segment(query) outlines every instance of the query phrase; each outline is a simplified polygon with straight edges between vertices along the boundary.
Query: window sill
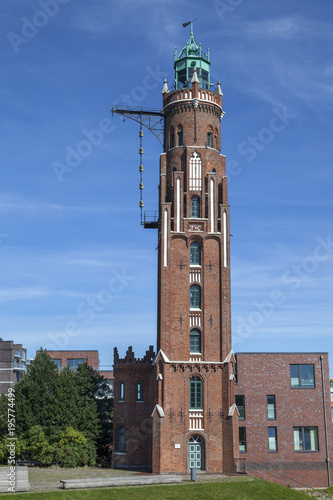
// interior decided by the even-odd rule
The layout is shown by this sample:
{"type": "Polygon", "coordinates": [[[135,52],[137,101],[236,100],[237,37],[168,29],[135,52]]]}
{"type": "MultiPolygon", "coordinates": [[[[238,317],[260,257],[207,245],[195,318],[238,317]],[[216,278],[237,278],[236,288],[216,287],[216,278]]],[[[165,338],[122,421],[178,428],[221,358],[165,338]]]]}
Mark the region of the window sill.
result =
{"type": "Polygon", "coordinates": [[[142,400],[136,400],[136,403],[144,403],[144,401],[142,400]]]}
{"type": "Polygon", "coordinates": [[[294,450],[295,453],[319,453],[319,450],[294,450]]]}
{"type": "Polygon", "coordinates": [[[126,452],[116,452],[113,454],[118,455],[126,455],[126,452]]]}

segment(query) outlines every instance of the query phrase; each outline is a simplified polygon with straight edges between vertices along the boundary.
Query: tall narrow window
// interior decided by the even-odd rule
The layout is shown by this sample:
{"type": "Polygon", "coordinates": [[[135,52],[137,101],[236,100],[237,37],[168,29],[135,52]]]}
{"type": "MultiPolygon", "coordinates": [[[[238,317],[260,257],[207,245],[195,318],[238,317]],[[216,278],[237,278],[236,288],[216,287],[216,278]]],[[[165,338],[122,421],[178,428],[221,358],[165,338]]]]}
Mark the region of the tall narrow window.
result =
{"type": "Polygon", "coordinates": [[[136,401],[142,402],[144,400],[143,395],[144,397],[144,384],[142,382],[138,382],[136,385],[136,401]]]}
{"type": "Polygon", "coordinates": [[[122,426],[121,426],[117,428],[116,433],[116,451],[119,453],[125,453],[126,449],[126,431],[124,427],[122,426]]]}
{"type": "Polygon", "coordinates": [[[207,134],[207,145],[208,147],[212,147],[212,134],[213,133],[209,132],[207,134]]]}
{"type": "Polygon", "coordinates": [[[183,144],[183,131],[182,127],[179,127],[177,131],[177,146],[182,146],[183,144]]]}
{"type": "Polygon", "coordinates": [[[120,382],[119,385],[119,401],[124,401],[125,393],[125,384],[124,382],[120,382]]]}
{"type": "Polygon", "coordinates": [[[190,379],[189,390],[189,397],[190,409],[202,409],[202,383],[201,379],[197,376],[195,376],[190,379]]]}
{"type": "Polygon", "coordinates": [[[276,418],[276,412],[275,399],[275,395],[268,395],[267,398],[267,419],[270,420],[275,420],[276,418]]]}
{"type": "Polygon", "coordinates": [[[171,128],[170,133],[170,149],[171,149],[175,147],[175,137],[174,130],[175,129],[171,128]]]}
{"type": "Polygon", "coordinates": [[[191,201],[191,217],[194,218],[200,218],[200,198],[197,196],[192,196],[191,201]]]}
{"type": "Polygon", "coordinates": [[[270,452],[277,452],[277,431],[276,427],[268,427],[268,448],[270,452]]]}
{"type": "Polygon", "coordinates": [[[199,285],[192,285],[190,288],[190,308],[200,309],[201,307],[201,289],[199,285]]]}
{"type": "Polygon", "coordinates": [[[242,452],[246,452],[246,428],[244,427],[239,427],[239,451],[242,452]]]}
{"type": "Polygon", "coordinates": [[[201,157],[195,152],[191,155],[189,163],[189,189],[193,191],[201,191],[202,185],[202,164],[201,157]]]}
{"type": "Polygon", "coordinates": [[[239,414],[239,420],[245,420],[245,396],[243,395],[236,395],[235,398],[235,403],[237,407],[239,414]]]}
{"type": "Polygon", "coordinates": [[[201,248],[199,243],[197,242],[193,242],[190,246],[190,265],[195,266],[200,266],[201,264],[201,248]]]}
{"type": "Polygon", "coordinates": [[[200,330],[196,329],[194,329],[190,331],[190,353],[201,353],[201,334],[200,330]]]}

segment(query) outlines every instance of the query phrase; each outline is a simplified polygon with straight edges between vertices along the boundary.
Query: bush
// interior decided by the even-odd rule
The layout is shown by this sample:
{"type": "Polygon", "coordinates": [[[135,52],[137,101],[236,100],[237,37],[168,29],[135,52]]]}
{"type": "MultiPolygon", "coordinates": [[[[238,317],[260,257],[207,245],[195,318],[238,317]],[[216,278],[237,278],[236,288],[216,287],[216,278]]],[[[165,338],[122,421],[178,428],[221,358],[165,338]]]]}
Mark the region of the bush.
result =
{"type": "Polygon", "coordinates": [[[96,449],[93,443],[89,442],[85,436],[71,427],[65,428],[67,429],[59,434],[59,441],[56,446],[55,457],[56,462],[62,467],[71,468],[87,465],[94,466],[96,463],[96,449]]]}
{"type": "Polygon", "coordinates": [[[44,464],[49,465],[54,462],[54,448],[46,439],[44,431],[40,425],[34,425],[28,432],[28,436],[26,446],[27,453],[30,459],[40,462],[44,464]]]}

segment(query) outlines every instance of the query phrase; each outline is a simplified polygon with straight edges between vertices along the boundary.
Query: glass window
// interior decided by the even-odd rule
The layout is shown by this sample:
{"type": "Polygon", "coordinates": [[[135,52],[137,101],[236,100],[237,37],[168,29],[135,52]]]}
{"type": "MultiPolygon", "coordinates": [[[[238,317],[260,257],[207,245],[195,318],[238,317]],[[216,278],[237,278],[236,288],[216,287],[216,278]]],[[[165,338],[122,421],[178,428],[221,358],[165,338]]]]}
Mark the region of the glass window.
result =
{"type": "Polygon", "coordinates": [[[61,371],[61,359],[52,359],[52,360],[56,365],[59,371],[60,369],[61,371]]]}
{"type": "Polygon", "coordinates": [[[194,218],[200,218],[200,198],[197,196],[192,196],[191,201],[191,217],[194,218]]]}
{"type": "Polygon", "coordinates": [[[177,136],[177,146],[182,146],[183,144],[183,131],[182,129],[178,129],[177,136]]]}
{"type": "Polygon", "coordinates": [[[273,452],[277,452],[277,431],[276,427],[268,427],[268,445],[269,451],[273,452]]]}
{"type": "Polygon", "coordinates": [[[192,378],[191,378],[189,386],[189,397],[190,409],[202,409],[202,383],[201,379],[197,376],[196,376],[192,378]]]}
{"type": "Polygon", "coordinates": [[[235,398],[235,403],[237,407],[239,414],[239,420],[245,420],[245,396],[243,395],[236,395],[235,398]]]}
{"type": "Polygon", "coordinates": [[[116,451],[120,453],[125,453],[126,449],[126,431],[124,427],[122,426],[121,426],[117,428],[116,435],[116,451]]]}
{"type": "Polygon", "coordinates": [[[192,285],[190,288],[190,308],[194,308],[199,309],[201,308],[201,290],[199,285],[192,285]]]}
{"type": "Polygon", "coordinates": [[[174,144],[175,138],[174,132],[173,129],[170,133],[170,149],[174,148],[175,144],[175,142],[174,144]]]}
{"type": "Polygon", "coordinates": [[[290,369],[291,387],[294,388],[315,388],[314,381],[314,366],[311,364],[306,364],[296,365],[292,364],[294,365],[290,365],[290,369]]]}
{"type": "Polygon", "coordinates": [[[209,132],[207,134],[207,145],[208,147],[212,147],[212,134],[213,133],[209,132]]]}
{"type": "Polygon", "coordinates": [[[267,418],[270,420],[275,420],[276,418],[276,412],[275,399],[275,395],[268,395],[267,398],[267,418]]]}
{"type": "Polygon", "coordinates": [[[144,384],[142,382],[138,382],[136,385],[136,401],[143,401],[144,388],[144,384]]]}
{"type": "Polygon", "coordinates": [[[200,266],[201,264],[201,247],[199,243],[195,242],[192,242],[190,246],[190,265],[196,265],[200,266]]]}
{"type": "Polygon", "coordinates": [[[67,366],[71,368],[69,369],[76,370],[80,364],[84,364],[85,360],[82,358],[80,359],[68,359],[67,362],[67,366]]]}
{"type": "Polygon", "coordinates": [[[246,428],[244,427],[239,427],[239,451],[242,452],[246,452],[246,428]]]}
{"type": "Polygon", "coordinates": [[[294,451],[319,451],[318,442],[318,432],[317,427],[294,427],[293,430],[294,447],[294,451]]]}
{"type": "Polygon", "coordinates": [[[190,352],[193,353],[201,353],[201,332],[197,329],[193,329],[190,333],[190,352]]]}
{"type": "Polygon", "coordinates": [[[124,382],[120,382],[119,387],[119,401],[124,401],[125,393],[125,384],[124,382]]]}

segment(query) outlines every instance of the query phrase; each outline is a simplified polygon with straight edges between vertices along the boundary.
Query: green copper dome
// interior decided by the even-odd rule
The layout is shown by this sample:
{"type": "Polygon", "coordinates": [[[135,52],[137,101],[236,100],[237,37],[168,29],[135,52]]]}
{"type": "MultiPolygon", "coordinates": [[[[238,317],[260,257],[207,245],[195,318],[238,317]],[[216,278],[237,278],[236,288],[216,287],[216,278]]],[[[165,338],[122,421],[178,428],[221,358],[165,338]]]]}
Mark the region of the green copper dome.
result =
{"type": "Polygon", "coordinates": [[[176,89],[184,87],[189,87],[193,76],[194,68],[196,68],[199,81],[199,87],[209,89],[210,87],[210,72],[209,49],[207,50],[207,54],[201,49],[201,45],[197,44],[194,38],[193,31],[193,25],[191,21],[191,29],[190,38],[178,56],[176,47],[175,51],[175,61],[174,65],[175,71],[175,85],[176,89]]]}

